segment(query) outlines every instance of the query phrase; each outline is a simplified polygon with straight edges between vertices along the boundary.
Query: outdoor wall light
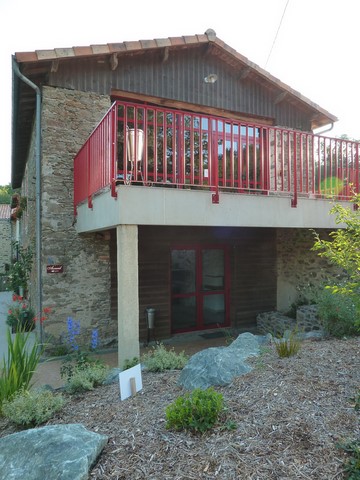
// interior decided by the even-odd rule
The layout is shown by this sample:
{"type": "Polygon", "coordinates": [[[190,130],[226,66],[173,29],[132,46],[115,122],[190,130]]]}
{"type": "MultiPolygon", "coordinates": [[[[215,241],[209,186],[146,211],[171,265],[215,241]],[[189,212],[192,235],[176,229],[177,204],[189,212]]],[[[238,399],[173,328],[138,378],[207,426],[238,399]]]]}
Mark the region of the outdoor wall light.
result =
{"type": "Polygon", "coordinates": [[[216,82],[218,77],[217,76],[216,74],[212,73],[211,73],[204,78],[205,83],[210,83],[212,84],[216,82]]]}

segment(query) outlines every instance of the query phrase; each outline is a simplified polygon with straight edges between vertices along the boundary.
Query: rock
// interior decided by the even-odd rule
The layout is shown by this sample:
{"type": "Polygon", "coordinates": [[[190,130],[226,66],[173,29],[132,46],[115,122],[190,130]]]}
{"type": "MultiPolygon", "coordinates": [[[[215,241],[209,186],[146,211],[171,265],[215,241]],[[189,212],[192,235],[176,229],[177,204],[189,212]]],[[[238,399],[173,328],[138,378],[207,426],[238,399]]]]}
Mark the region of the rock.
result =
{"type": "Polygon", "coordinates": [[[109,372],[107,376],[103,382],[103,385],[108,385],[116,383],[120,382],[119,381],[119,375],[122,371],[123,370],[117,367],[113,367],[109,372]]]}
{"type": "Polygon", "coordinates": [[[181,372],[178,383],[185,388],[189,390],[196,388],[205,389],[216,385],[220,386],[227,385],[232,381],[234,377],[242,375],[250,371],[251,367],[244,361],[250,356],[258,355],[259,351],[259,345],[264,342],[264,337],[259,338],[251,333],[245,333],[240,335],[227,347],[214,347],[203,350],[192,356],[187,364],[181,372]]]}
{"type": "Polygon", "coordinates": [[[9,480],[15,479],[38,480],[83,480],[88,479],[88,472],[97,459],[108,440],[107,436],[88,431],[82,424],[69,424],[67,425],[52,425],[23,431],[6,436],[0,439],[0,477],[9,480]]]}

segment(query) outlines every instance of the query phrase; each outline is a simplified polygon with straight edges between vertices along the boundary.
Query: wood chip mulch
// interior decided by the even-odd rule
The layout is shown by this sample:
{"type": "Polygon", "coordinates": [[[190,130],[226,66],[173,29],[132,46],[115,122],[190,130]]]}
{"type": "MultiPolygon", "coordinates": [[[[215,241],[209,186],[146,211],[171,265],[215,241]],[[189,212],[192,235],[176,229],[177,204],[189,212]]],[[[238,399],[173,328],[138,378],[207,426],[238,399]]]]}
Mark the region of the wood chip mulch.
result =
{"type": "MultiPolygon", "coordinates": [[[[249,362],[254,367],[251,372],[235,379],[231,385],[215,389],[223,394],[228,409],[226,418],[236,423],[236,429],[228,430],[218,426],[212,431],[202,435],[166,430],[165,425],[165,407],[185,391],[177,385],[179,372],[143,373],[143,390],[134,397],[120,402],[118,384],[98,388],[81,396],[70,396],[64,409],[47,424],[80,423],[92,431],[108,435],[108,443],[90,474],[90,479],[108,480],[169,479],[207,479],[286,480],[291,479],[326,480],[345,479],[343,465],[347,454],[336,445],[343,440],[360,439],[360,414],[354,408],[354,399],[360,388],[360,337],[344,340],[305,341],[296,357],[279,359],[273,347],[266,348],[259,357],[253,357],[249,362]]],[[[0,437],[17,430],[0,418],[0,437]]]]}

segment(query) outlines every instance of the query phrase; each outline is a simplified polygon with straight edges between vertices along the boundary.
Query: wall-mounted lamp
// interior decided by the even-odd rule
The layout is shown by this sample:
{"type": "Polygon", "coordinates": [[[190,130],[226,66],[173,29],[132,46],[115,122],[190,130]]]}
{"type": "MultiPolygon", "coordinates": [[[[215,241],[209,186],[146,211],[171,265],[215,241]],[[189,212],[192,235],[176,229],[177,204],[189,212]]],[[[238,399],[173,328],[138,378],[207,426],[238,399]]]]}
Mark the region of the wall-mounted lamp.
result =
{"type": "Polygon", "coordinates": [[[212,73],[211,73],[205,77],[204,80],[205,83],[209,83],[213,84],[217,81],[217,77],[218,78],[216,74],[212,73]]]}

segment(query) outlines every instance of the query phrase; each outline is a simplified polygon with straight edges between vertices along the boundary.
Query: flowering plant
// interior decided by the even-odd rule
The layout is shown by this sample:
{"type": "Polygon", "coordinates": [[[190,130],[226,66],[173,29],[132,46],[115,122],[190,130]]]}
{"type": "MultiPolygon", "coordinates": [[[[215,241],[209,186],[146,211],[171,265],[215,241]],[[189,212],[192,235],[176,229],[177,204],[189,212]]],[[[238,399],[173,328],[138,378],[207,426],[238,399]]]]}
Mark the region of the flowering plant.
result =
{"type": "Polygon", "coordinates": [[[8,310],[7,319],[6,323],[15,330],[19,330],[30,331],[35,328],[35,324],[34,320],[35,316],[35,312],[29,303],[27,299],[25,299],[21,296],[13,294],[13,303],[8,310]]]}
{"type": "Polygon", "coordinates": [[[31,331],[35,328],[35,324],[39,319],[42,324],[47,318],[47,315],[51,312],[51,308],[47,307],[43,309],[43,315],[38,319],[35,315],[34,309],[33,309],[28,300],[19,295],[13,294],[12,301],[13,299],[13,304],[9,308],[6,322],[12,329],[16,331],[18,330],[26,332],[27,331],[31,331]]]}

